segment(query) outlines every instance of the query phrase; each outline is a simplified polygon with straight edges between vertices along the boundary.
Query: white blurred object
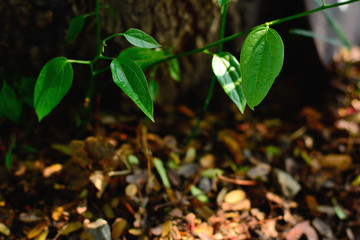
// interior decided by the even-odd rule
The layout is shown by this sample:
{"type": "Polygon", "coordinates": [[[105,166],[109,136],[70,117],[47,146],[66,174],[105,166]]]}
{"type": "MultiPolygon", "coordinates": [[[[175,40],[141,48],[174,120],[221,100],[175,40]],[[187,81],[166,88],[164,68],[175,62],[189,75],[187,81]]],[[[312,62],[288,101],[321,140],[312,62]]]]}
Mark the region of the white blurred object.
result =
{"type": "MultiPolygon", "coordinates": [[[[340,6],[335,8],[328,9],[323,12],[322,11],[311,14],[308,16],[311,29],[315,34],[326,37],[340,40],[339,36],[336,33],[333,28],[329,23],[325,16],[324,12],[326,11],[335,20],[339,27],[346,37],[347,40],[351,46],[360,46],[360,13],[360,2],[355,2],[349,4],[340,6]]],[[[315,38],[314,41],[320,58],[324,65],[327,66],[332,62],[335,53],[339,52],[339,47],[328,43],[320,39],[315,38]]],[[[318,7],[321,1],[317,0],[305,0],[305,5],[307,10],[313,9],[318,7]]],[[[343,2],[347,2],[349,0],[327,0],[326,3],[327,5],[332,4],[343,2]]]]}

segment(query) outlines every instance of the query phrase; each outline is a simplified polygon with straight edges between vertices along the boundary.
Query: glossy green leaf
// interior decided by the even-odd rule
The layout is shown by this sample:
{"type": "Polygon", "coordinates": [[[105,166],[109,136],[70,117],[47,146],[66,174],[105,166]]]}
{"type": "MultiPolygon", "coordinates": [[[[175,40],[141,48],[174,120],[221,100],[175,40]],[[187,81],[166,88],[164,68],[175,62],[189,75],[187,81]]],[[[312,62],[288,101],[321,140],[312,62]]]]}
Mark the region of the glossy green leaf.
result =
{"type": "Polygon", "coordinates": [[[7,85],[6,81],[3,81],[3,85],[0,92],[0,116],[8,117],[11,121],[15,122],[19,122],[22,110],[22,105],[21,100],[17,97],[15,92],[13,88],[8,85],[7,85]]]}
{"type": "Polygon", "coordinates": [[[284,52],[284,46],[281,38],[276,31],[268,27],[261,27],[252,31],[246,38],[242,47],[240,59],[240,65],[242,80],[242,86],[248,106],[252,109],[262,101],[270,89],[275,79],[279,74],[283,64],[284,52]]]}
{"type": "Polygon", "coordinates": [[[134,47],[130,47],[120,52],[119,56],[123,57],[127,57],[131,59],[136,62],[139,67],[144,71],[153,64],[158,61],[171,55],[172,54],[166,53],[161,49],[153,50],[145,48],[134,47]]]}
{"type": "Polygon", "coordinates": [[[36,82],[34,93],[34,106],[39,122],[47,115],[56,107],[66,94],[70,88],[72,84],[73,78],[73,71],[71,63],[64,57],[58,57],[51,60],[45,64],[40,73],[36,82]]]}
{"type": "Polygon", "coordinates": [[[218,0],[218,2],[221,7],[230,2],[230,0],[218,0]]]}
{"type": "Polygon", "coordinates": [[[71,20],[67,34],[66,38],[66,42],[69,43],[77,36],[82,29],[84,25],[85,21],[85,17],[84,15],[80,15],[78,16],[77,16],[71,20]]]}
{"type": "Polygon", "coordinates": [[[136,29],[128,29],[128,30],[124,32],[124,36],[127,40],[129,42],[133,45],[137,47],[146,48],[156,48],[161,46],[157,41],[150,36],[144,32],[140,30],[136,29]]]}
{"type": "Polygon", "coordinates": [[[113,80],[135,103],[153,122],[153,102],[151,98],[148,85],[144,74],[141,70],[139,66],[132,60],[130,58],[119,56],[117,59],[113,60],[110,66],[112,72],[113,80]]]}
{"type": "Polygon", "coordinates": [[[246,107],[246,102],[245,98],[241,84],[242,78],[241,80],[240,64],[234,56],[226,52],[222,52],[214,55],[212,61],[212,68],[214,73],[225,92],[229,97],[237,106],[241,113],[244,113],[245,105],[246,107]]]}

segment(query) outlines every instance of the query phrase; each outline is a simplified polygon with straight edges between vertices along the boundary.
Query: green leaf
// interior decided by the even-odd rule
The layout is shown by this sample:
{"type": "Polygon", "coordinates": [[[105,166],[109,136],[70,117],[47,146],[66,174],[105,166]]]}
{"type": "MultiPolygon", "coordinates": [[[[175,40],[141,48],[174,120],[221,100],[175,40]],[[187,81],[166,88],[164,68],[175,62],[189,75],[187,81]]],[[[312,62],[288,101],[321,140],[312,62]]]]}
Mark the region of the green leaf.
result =
{"type": "Polygon", "coordinates": [[[39,122],[55,108],[63,98],[71,87],[73,79],[73,71],[71,63],[64,57],[58,57],[53,59],[46,63],[42,69],[36,82],[34,93],[34,106],[39,122]]]}
{"type": "Polygon", "coordinates": [[[156,98],[159,90],[159,85],[153,77],[150,77],[149,82],[149,87],[150,95],[153,101],[155,101],[156,98]]]}
{"type": "Polygon", "coordinates": [[[5,165],[8,171],[9,170],[10,170],[12,163],[13,156],[13,152],[16,146],[16,144],[14,143],[12,143],[7,153],[6,152],[5,161],[5,165]]]}
{"type": "Polygon", "coordinates": [[[123,33],[128,42],[137,47],[146,48],[156,48],[161,46],[157,41],[150,36],[144,32],[140,30],[136,29],[129,29],[123,33]]]}
{"type": "Polygon", "coordinates": [[[229,53],[225,52],[221,52],[213,56],[212,63],[212,68],[214,73],[225,92],[229,97],[237,106],[241,113],[243,113],[246,105],[246,101],[241,84],[242,78],[241,80],[240,64],[234,56],[229,53]]]}
{"type": "Polygon", "coordinates": [[[167,62],[168,66],[168,68],[171,78],[175,80],[176,81],[180,81],[181,76],[180,71],[179,63],[177,59],[173,59],[167,62]]]}
{"type": "Polygon", "coordinates": [[[262,101],[270,89],[275,79],[279,74],[283,64],[284,52],[284,46],[281,38],[276,31],[268,27],[259,27],[251,32],[246,38],[242,47],[240,59],[240,64],[242,80],[242,86],[248,106],[252,109],[262,101]]]}
{"type": "Polygon", "coordinates": [[[153,122],[153,102],[151,98],[148,85],[144,74],[141,70],[139,66],[132,60],[130,58],[119,56],[117,59],[113,60],[110,66],[112,72],[113,80],[135,103],[153,122]]]}
{"type": "Polygon", "coordinates": [[[154,166],[156,169],[162,181],[165,188],[171,188],[171,185],[168,177],[167,174],[166,170],[163,163],[161,159],[157,158],[154,158],[153,162],[154,166]]]}
{"type": "Polygon", "coordinates": [[[67,34],[66,39],[67,44],[71,42],[79,33],[82,29],[84,25],[85,21],[85,17],[84,15],[80,15],[78,16],[77,16],[71,20],[67,34]]]}
{"type": "Polygon", "coordinates": [[[202,190],[198,188],[194,185],[191,185],[190,190],[191,194],[196,197],[198,201],[205,203],[209,203],[209,201],[208,197],[204,194],[202,190]]]}
{"type": "Polygon", "coordinates": [[[4,116],[9,118],[11,121],[15,122],[19,122],[22,110],[22,105],[21,100],[17,98],[16,94],[13,88],[8,85],[7,84],[5,80],[4,79],[2,88],[0,92],[0,116],[4,116]]]}
{"type": "Polygon", "coordinates": [[[223,170],[218,168],[208,168],[210,169],[205,169],[201,172],[201,176],[203,177],[214,178],[218,177],[218,175],[222,175],[223,174],[223,170]]]}
{"type": "Polygon", "coordinates": [[[230,0],[218,0],[218,2],[221,7],[230,2],[230,0]]]}
{"type": "Polygon", "coordinates": [[[289,31],[291,34],[295,34],[303,36],[312,38],[321,40],[325,42],[334,46],[341,47],[344,45],[337,39],[324,36],[320,35],[317,34],[311,31],[304,29],[292,29],[289,31]]]}
{"type": "Polygon", "coordinates": [[[134,47],[130,47],[120,52],[119,56],[123,57],[127,57],[131,59],[137,63],[140,68],[144,71],[153,64],[158,61],[171,55],[172,54],[166,53],[161,49],[153,50],[145,48],[134,47]]]}

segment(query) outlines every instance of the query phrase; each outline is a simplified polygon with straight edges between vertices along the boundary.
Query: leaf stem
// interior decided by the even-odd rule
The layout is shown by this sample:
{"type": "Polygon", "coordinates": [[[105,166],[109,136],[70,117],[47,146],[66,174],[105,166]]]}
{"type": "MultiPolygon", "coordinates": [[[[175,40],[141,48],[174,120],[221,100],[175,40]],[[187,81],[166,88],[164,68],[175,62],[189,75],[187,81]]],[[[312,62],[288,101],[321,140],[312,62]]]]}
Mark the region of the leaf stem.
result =
{"type": "Polygon", "coordinates": [[[83,15],[85,18],[95,15],[96,15],[96,12],[93,12],[83,15]]]}
{"type": "Polygon", "coordinates": [[[82,64],[89,65],[93,62],[86,60],[81,60],[69,59],[67,60],[71,63],[73,63],[82,64]]]}
{"type": "Polygon", "coordinates": [[[123,33],[118,33],[111,35],[103,40],[103,45],[106,45],[106,41],[107,41],[112,38],[119,36],[123,36],[125,34],[123,33]]]}

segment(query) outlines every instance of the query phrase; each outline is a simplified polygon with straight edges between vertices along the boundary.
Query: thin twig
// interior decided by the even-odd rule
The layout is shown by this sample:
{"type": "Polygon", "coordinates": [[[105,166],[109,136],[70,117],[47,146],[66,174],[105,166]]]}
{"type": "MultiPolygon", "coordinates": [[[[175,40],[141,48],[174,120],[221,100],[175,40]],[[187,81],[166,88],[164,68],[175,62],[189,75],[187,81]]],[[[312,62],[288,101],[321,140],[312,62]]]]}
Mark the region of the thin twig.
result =
{"type": "Polygon", "coordinates": [[[218,175],[218,177],[220,180],[235,184],[239,185],[248,186],[253,186],[259,184],[259,182],[257,181],[250,180],[234,179],[221,175],[218,175]]]}

